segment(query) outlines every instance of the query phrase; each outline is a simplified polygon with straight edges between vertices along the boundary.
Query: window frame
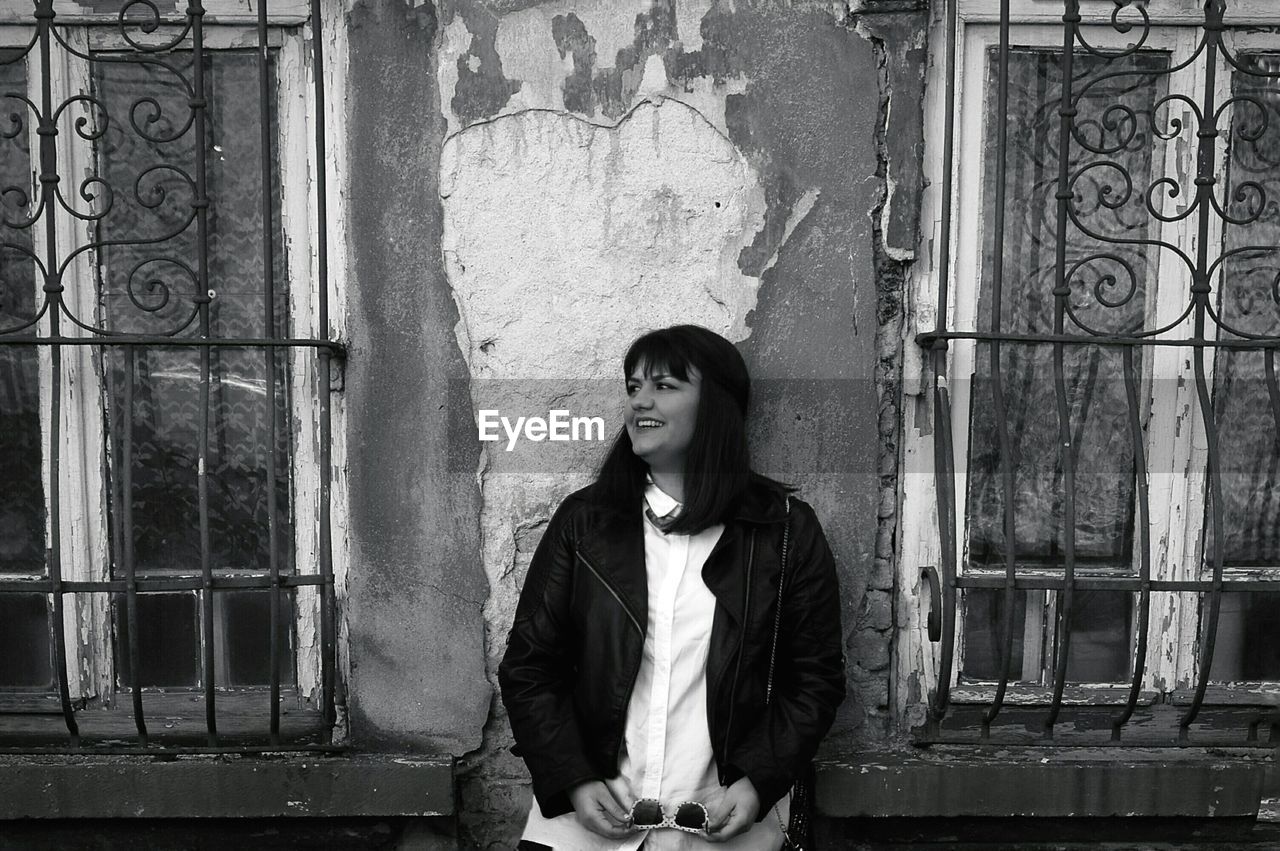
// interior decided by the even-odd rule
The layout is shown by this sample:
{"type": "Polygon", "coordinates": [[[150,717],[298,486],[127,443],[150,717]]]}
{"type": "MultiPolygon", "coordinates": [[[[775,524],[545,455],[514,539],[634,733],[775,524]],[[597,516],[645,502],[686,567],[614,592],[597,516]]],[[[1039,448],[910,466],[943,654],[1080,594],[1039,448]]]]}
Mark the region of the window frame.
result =
{"type": "MultiPolygon", "coordinates": [[[[288,301],[288,337],[272,344],[286,346],[285,367],[290,393],[291,458],[287,460],[293,530],[294,573],[304,581],[281,586],[282,603],[293,597],[295,685],[281,684],[282,699],[295,692],[298,706],[316,707],[326,719],[325,743],[346,733],[333,725],[339,651],[335,593],[345,584],[346,544],[332,539],[333,516],[346,516],[345,488],[334,486],[331,470],[345,466],[344,414],[339,369],[345,327],[340,268],[331,272],[326,262],[332,233],[341,232],[344,217],[339,203],[344,151],[329,142],[326,127],[341,126],[341,114],[325,90],[342,92],[346,74],[336,63],[322,64],[312,46],[317,24],[329,32],[340,11],[328,4],[281,0],[269,10],[225,0],[203,3],[203,49],[258,50],[261,31],[275,54],[274,138],[278,164],[280,232],[288,301]]],[[[102,337],[79,328],[62,316],[57,333],[64,338],[95,337],[93,345],[38,342],[45,511],[51,512],[52,360],[56,348],[61,362],[61,410],[58,422],[59,539],[63,582],[103,583],[112,580],[106,433],[102,337]]],[[[111,600],[118,595],[87,590],[63,592],[62,640],[66,650],[65,680],[73,707],[127,705],[132,689],[116,684],[111,600]]],[[[117,14],[92,14],[76,4],[56,0],[54,26],[79,49],[101,50],[122,42],[117,14]]],[[[92,250],[77,255],[67,273],[66,309],[97,324],[97,258],[92,250]]],[[[50,50],[49,82],[55,105],[90,90],[90,65],[55,44],[50,50]]],[[[93,241],[93,225],[57,208],[33,225],[34,245],[42,245],[45,227],[53,226],[59,258],[93,241]]],[[[0,3],[0,46],[25,47],[37,31],[29,6],[6,0],[0,3]]],[[[59,174],[95,174],[93,143],[65,130],[57,138],[59,174]]],[[[0,746],[5,745],[6,713],[58,704],[57,685],[54,692],[0,692],[0,746]]],[[[187,23],[188,8],[161,16],[159,29],[149,35],[130,30],[140,43],[163,43],[187,23]]],[[[34,48],[24,59],[28,95],[41,91],[40,53],[34,48]]],[[[26,121],[33,173],[38,167],[40,146],[33,121],[26,121]]],[[[220,694],[268,691],[265,686],[213,688],[220,694]]],[[[204,691],[195,689],[141,688],[143,695],[204,691]]],[[[33,330],[41,339],[51,334],[47,313],[33,330]]],[[[46,569],[39,576],[5,575],[6,583],[50,576],[46,569]]],[[[46,547],[50,545],[55,523],[46,525],[46,547]]],[[[68,106],[89,118],[85,103],[68,106]]],[[[189,49],[194,34],[188,33],[180,49],[189,49]]]]}
{"type": "MultiPolygon", "coordinates": [[[[956,214],[982,202],[987,49],[999,43],[999,0],[957,0],[935,6],[929,28],[930,62],[926,73],[924,177],[919,250],[909,275],[904,328],[904,411],[900,500],[902,524],[897,600],[900,622],[894,664],[897,715],[905,730],[921,730],[938,714],[938,695],[954,704],[990,704],[999,684],[960,679],[964,639],[960,604],[947,611],[945,536],[955,544],[950,556],[958,572],[966,572],[970,389],[978,343],[971,339],[929,339],[939,324],[939,295],[945,291],[946,330],[975,331],[983,244],[978,217],[956,214]],[[936,445],[948,442],[954,447],[952,521],[948,536],[939,525],[939,476],[935,461],[936,445]],[[948,681],[940,684],[943,651],[934,641],[953,628],[954,650],[948,681]],[[945,369],[936,381],[950,397],[950,417],[944,424],[932,388],[937,368],[945,369]],[[948,64],[954,59],[954,142],[948,139],[948,64]],[[950,203],[952,231],[943,235],[944,205],[950,203]]],[[[1189,347],[1145,346],[1140,396],[1146,421],[1144,451],[1150,514],[1151,578],[1177,580],[1207,579],[1203,555],[1207,442],[1195,391],[1189,347]]],[[[1177,705],[1196,684],[1201,625],[1198,608],[1185,592],[1152,590],[1149,622],[1172,624],[1170,629],[1151,628],[1139,705],[1152,702],[1163,692],[1177,705]]],[[[1166,0],[1147,8],[1153,25],[1145,47],[1169,47],[1173,66],[1190,55],[1203,31],[1204,11],[1198,0],[1166,0]]],[[[1062,53],[1064,0],[1010,0],[1010,47],[1044,46],[1062,53]]],[[[1169,324],[1190,301],[1191,274],[1161,251],[1157,260],[1159,288],[1147,309],[1149,329],[1169,324]]],[[[1129,697],[1130,683],[1068,683],[1061,704],[1124,705],[1129,697]]],[[[1111,28],[1111,0],[1081,0],[1081,24],[1093,44],[1132,42],[1111,28]]],[[[1212,702],[1275,705],[1280,682],[1250,682],[1221,686],[1211,681],[1212,702]]],[[[1280,7],[1255,0],[1236,0],[1229,13],[1229,21],[1280,27],[1280,7]]],[[[1002,694],[1005,704],[1041,706],[1051,702],[1047,687],[1016,684],[1016,671],[1002,694]]],[[[1170,78],[1169,92],[1202,90],[1205,56],[1170,78]]],[[[1227,29],[1225,43],[1255,48],[1261,39],[1280,51],[1280,33],[1261,36],[1227,29]]],[[[1196,221],[1194,216],[1160,229],[1174,245],[1190,246],[1196,221]]],[[[1215,92],[1218,104],[1230,96],[1231,74],[1220,56],[1215,92]]],[[[1164,176],[1176,176],[1176,141],[1165,142],[1164,176]]],[[[1177,340],[1192,336],[1190,316],[1161,337],[1177,340]]],[[[1132,575],[1138,573],[1141,528],[1136,510],[1132,575]]],[[[1210,246],[1222,246],[1221,220],[1211,216],[1210,246]]],[[[1224,579],[1257,579],[1258,571],[1223,569],[1224,579]]],[[[1205,369],[1211,393],[1214,385],[1213,346],[1206,347],[1205,369]]],[[[1216,139],[1218,163],[1226,164],[1227,132],[1216,139]]],[[[1131,654],[1139,628],[1136,616],[1130,638],[1131,654]]],[[[1227,113],[1219,126],[1233,126],[1227,113]]],[[[1280,578],[1280,567],[1265,578],[1280,578]]]]}

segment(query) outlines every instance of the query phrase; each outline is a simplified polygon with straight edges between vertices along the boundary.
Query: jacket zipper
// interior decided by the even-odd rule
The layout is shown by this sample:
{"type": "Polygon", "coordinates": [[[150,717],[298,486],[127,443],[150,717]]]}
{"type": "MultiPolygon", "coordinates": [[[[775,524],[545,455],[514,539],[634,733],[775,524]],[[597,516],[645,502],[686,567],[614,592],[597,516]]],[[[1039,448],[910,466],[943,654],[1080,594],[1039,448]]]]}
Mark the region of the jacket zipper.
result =
{"type": "MultiPolygon", "coordinates": [[[[601,573],[579,550],[575,549],[575,554],[609,592],[615,599],[640,634],[642,642],[644,638],[644,631],[641,627],[638,620],[625,604],[619,595],[609,582],[605,580],[601,573]]],[[[637,663],[631,672],[626,693],[629,698],[634,689],[635,682],[638,677],[640,663],[637,663]]],[[[613,764],[616,766],[620,757],[622,742],[620,737],[614,748],[613,764]]]]}
{"type": "MultiPolygon", "coordinates": [[[[730,736],[733,722],[737,688],[740,678],[745,634],[749,625],[752,573],[754,557],[755,531],[753,528],[750,534],[742,624],[735,652],[736,656],[734,675],[730,688],[729,712],[724,734],[724,742],[722,748],[723,758],[721,762],[727,761],[730,736]]],[[[719,779],[723,785],[724,778],[723,769],[721,765],[718,769],[719,779]]],[[[717,682],[717,692],[719,687],[719,681],[717,682]]],[[[721,674],[720,681],[724,678],[721,674]]]]}
{"type": "Polygon", "coordinates": [[[587,567],[600,582],[611,594],[636,628],[643,639],[644,631],[638,620],[623,601],[621,597],[609,582],[605,579],[600,571],[584,556],[580,550],[575,550],[576,555],[587,567]]]}

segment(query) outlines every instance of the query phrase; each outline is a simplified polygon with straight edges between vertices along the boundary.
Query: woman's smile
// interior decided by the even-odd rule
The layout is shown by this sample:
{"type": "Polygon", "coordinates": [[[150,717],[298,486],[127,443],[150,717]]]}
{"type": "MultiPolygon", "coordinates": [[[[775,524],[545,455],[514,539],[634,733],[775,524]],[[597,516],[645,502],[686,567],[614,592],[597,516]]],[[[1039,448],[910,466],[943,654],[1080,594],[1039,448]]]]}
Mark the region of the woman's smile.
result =
{"type": "Polygon", "coordinates": [[[624,413],[624,420],[633,451],[647,462],[652,470],[682,472],[697,420],[701,378],[696,370],[691,370],[686,381],[675,377],[665,367],[649,369],[643,364],[627,381],[628,399],[624,413]]]}

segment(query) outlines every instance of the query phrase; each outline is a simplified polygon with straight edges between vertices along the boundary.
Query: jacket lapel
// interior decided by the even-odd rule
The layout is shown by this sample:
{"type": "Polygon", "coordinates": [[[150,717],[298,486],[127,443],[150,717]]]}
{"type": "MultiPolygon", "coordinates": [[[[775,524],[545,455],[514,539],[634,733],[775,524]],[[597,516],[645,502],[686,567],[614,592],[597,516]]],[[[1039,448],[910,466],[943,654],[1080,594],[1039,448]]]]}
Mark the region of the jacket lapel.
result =
{"type": "MultiPolygon", "coordinates": [[[[717,541],[702,568],[702,579],[717,601],[709,650],[708,672],[723,672],[736,649],[743,623],[748,561],[754,555],[756,573],[761,569],[760,539],[755,540],[756,553],[749,553],[752,534],[786,518],[781,499],[762,489],[751,488],[717,541]]],[[[643,514],[639,511],[622,513],[606,509],[595,514],[594,528],[580,539],[578,544],[584,555],[603,576],[641,626],[642,631],[647,631],[648,587],[645,563],[643,514]]],[[[766,602],[753,600],[750,605],[754,609],[766,602]]]]}
{"type": "Polygon", "coordinates": [[[717,541],[702,568],[701,574],[703,582],[716,598],[718,606],[723,608],[735,625],[740,625],[743,618],[743,586],[745,571],[745,542],[746,531],[739,521],[730,521],[717,541]]]}
{"type": "Polygon", "coordinates": [[[603,578],[608,582],[637,621],[643,631],[647,630],[647,596],[648,588],[645,564],[643,518],[639,511],[624,515],[611,511],[599,512],[599,530],[579,540],[579,547],[596,568],[604,574],[603,578]]]}

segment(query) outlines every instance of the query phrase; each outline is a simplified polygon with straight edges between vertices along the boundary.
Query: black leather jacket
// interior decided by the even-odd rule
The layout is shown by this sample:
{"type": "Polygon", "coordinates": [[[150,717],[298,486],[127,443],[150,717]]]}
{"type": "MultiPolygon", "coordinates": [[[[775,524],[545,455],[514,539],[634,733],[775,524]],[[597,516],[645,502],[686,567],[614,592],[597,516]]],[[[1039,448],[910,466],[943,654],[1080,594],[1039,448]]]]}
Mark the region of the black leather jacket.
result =
{"type": "MultiPolygon", "coordinates": [[[[548,819],[572,810],[567,791],[581,781],[616,777],[628,703],[641,660],[647,615],[647,590],[641,510],[625,515],[592,501],[589,487],[568,496],[553,515],[532,559],[498,675],[516,746],[512,751],[526,760],[541,813],[548,819]]],[[[766,708],[766,686],[776,607],[785,508],[782,493],[753,482],[700,572],[716,599],[707,664],[709,727],[720,783],[726,787],[745,775],[750,778],[761,799],[760,819],[782,797],[813,756],[845,694],[839,588],[833,558],[813,509],[801,500],[791,498],[789,556],[771,704],[766,708]]]]}

